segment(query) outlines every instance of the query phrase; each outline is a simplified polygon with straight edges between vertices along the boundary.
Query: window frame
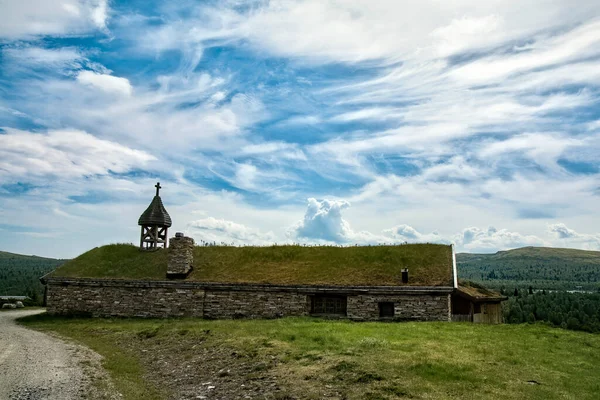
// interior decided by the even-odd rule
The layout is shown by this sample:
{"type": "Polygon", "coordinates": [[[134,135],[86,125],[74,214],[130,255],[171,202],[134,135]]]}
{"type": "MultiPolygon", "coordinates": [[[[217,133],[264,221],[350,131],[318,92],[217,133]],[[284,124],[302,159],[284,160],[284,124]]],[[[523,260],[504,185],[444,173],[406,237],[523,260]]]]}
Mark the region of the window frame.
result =
{"type": "Polygon", "coordinates": [[[347,296],[341,295],[311,295],[310,314],[313,315],[324,315],[347,316],[347,296]]]}
{"type": "Polygon", "coordinates": [[[381,301],[383,302],[378,302],[379,313],[379,317],[382,318],[393,318],[395,315],[395,304],[394,302],[386,301],[381,301]],[[390,311],[391,309],[391,314],[385,311],[390,311]]]}

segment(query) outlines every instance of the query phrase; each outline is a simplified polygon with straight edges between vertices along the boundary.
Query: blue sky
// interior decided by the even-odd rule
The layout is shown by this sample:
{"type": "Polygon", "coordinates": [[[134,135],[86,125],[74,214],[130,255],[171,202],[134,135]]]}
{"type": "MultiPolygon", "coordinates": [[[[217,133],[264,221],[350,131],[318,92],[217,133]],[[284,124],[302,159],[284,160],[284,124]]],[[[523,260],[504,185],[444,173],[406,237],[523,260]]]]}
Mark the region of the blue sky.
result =
{"type": "Polygon", "coordinates": [[[198,240],[260,245],[287,242],[355,244],[422,242],[455,243],[459,251],[488,252],[530,245],[600,249],[600,91],[600,2],[583,0],[399,1],[211,1],[23,0],[0,2],[0,250],[59,257],[73,257],[96,245],[138,241],[137,219],[153,197],[155,181],[161,180],[163,200],[174,221],[173,231],[183,231],[198,240]]]}

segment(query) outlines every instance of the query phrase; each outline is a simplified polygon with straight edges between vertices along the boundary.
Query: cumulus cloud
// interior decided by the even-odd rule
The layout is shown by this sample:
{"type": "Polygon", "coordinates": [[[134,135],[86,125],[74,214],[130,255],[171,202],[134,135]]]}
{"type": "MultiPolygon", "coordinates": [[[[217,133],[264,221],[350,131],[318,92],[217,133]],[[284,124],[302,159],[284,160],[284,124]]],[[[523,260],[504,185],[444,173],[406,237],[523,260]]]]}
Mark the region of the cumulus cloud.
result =
{"type": "Polygon", "coordinates": [[[114,93],[129,96],[132,94],[132,87],[128,79],[91,71],[81,71],[77,76],[77,81],[84,85],[90,86],[101,90],[108,93],[114,93]]]}
{"type": "Polygon", "coordinates": [[[565,247],[569,247],[580,248],[590,250],[600,250],[600,233],[592,234],[583,234],[569,228],[564,223],[548,224],[548,231],[558,239],[557,245],[565,247]]]}
{"type": "Polygon", "coordinates": [[[526,235],[516,232],[512,232],[506,229],[497,230],[494,226],[487,229],[481,229],[477,227],[470,227],[463,230],[463,232],[455,237],[456,243],[462,248],[471,252],[487,252],[496,251],[499,249],[510,249],[528,246],[542,246],[549,245],[547,241],[533,235],[526,235]]]}
{"type": "Polygon", "coordinates": [[[303,220],[299,221],[293,229],[294,236],[300,238],[329,241],[339,243],[345,243],[351,241],[355,235],[347,221],[342,218],[342,211],[350,206],[349,202],[342,200],[318,200],[314,198],[309,198],[307,208],[303,220]]]}
{"type": "Polygon", "coordinates": [[[548,226],[549,231],[553,233],[560,239],[567,239],[576,237],[579,235],[573,230],[568,228],[565,224],[559,223],[557,224],[552,224],[548,226]]]}
{"type": "Polygon", "coordinates": [[[409,225],[403,224],[383,231],[379,234],[375,234],[368,231],[354,231],[347,220],[343,219],[342,212],[350,207],[350,202],[342,200],[318,200],[314,198],[309,198],[306,212],[303,219],[293,226],[288,234],[296,239],[317,242],[329,242],[341,244],[366,244],[399,243],[408,242],[412,243],[419,242],[451,243],[435,232],[428,234],[422,234],[409,225]]]}
{"type": "Polygon", "coordinates": [[[440,236],[438,232],[434,232],[427,234],[420,233],[417,229],[405,224],[401,224],[389,229],[384,230],[383,233],[386,237],[389,237],[391,241],[395,243],[400,242],[417,243],[441,243],[450,244],[450,241],[440,236]]]}
{"type": "Polygon", "coordinates": [[[206,218],[193,221],[188,224],[188,229],[192,232],[192,236],[199,241],[209,242],[243,244],[250,244],[257,245],[274,243],[274,236],[272,232],[263,233],[258,230],[250,228],[242,224],[222,219],[218,219],[211,217],[206,218]]]}
{"type": "Polygon", "coordinates": [[[39,133],[3,128],[5,133],[0,134],[0,176],[6,182],[43,177],[54,177],[67,178],[109,174],[110,172],[123,173],[133,169],[145,166],[156,157],[145,152],[129,148],[117,143],[100,139],[86,132],[75,130],[55,130],[44,133],[39,133]]]}

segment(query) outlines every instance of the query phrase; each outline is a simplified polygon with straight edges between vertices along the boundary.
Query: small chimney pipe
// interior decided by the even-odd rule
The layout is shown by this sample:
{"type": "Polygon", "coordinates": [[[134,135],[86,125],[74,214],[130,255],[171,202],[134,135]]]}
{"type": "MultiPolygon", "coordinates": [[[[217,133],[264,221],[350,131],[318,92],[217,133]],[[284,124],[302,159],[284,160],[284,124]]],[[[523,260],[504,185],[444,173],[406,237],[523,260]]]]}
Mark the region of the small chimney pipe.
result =
{"type": "Polygon", "coordinates": [[[408,270],[409,269],[405,268],[403,269],[402,270],[402,283],[404,284],[408,283],[408,270]]]}

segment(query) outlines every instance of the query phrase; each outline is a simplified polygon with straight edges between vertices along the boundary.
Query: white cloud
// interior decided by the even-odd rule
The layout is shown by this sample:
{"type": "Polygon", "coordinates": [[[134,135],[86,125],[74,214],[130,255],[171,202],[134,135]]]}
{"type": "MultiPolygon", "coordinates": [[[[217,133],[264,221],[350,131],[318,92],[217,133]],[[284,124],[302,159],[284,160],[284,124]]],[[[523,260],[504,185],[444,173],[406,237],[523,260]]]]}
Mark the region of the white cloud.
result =
{"type": "Polygon", "coordinates": [[[0,174],[4,182],[17,181],[24,179],[31,180],[38,178],[59,178],[64,179],[94,175],[104,175],[110,172],[123,173],[133,169],[145,166],[156,157],[145,152],[129,148],[117,143],[99,139],[92,135],[85,132],[74,130],[56,130],[45,133],[35,133],[4,128],[5,133],[0,134],[0,174]]]}
{"type": "Polygon", "coordinates": [[[258,176],[258,171],[255,165],[248,164],[238,164],[237,169],[235,173],[235,178],[236,186],[241,188],[250,190],[256,188],[256,180],[258,176]]]}
{"type": "Polygon", "coordinates": [[[222,219],[218,219],[211,217],[192,221],[187,225],[193,237],[197,240],[199,244],[203,241],[209,243],[216,242],[220,244],[222,242],[229,244],[251,244],[255,245],[264,244],[273,244],[275,240],[272,232],[263,233],[255,229],[249,228],[245,225],[222,219]]]}
{"type": "Polygon", "coordinates": [[[552,133],[524,133],[526,134],[516,135],[505,140],[501,141],[496,141],[482,148],[478,155],[483,159],[498,159],[508,153],[520,153],[535,161],[540,165],[553,169],[558,169],[557,160],[570,148],[583,146],[586,143],[580,139],[568,137],[568,135],[552,133]]]}
{"type": "MultiPolygon", "coordinates": [[[[97,191],[96,183],[76,179],[113,168],[126,171],[151,164],[138,155],[126,158],[126,150],[139,149],[174,163],[162,169],[188,189],[177,194],[188,200],[208,194],[197,183],[217,177],[236,187],[280,202],[269,210],[257,210],[241,195],[230,201],[193,208],[181,205],[181,220],[189,219],[192,212],[273,232],[281,242],[286,228],[299,218],[298,199],[343,197],[354,204],[351,209],[341,200],[320,201],[290,233],[293,238],[301,231],[307,240],[346,243],[367,243],[464,239],[463,227],[495,225],[507,228],[490,235],[482,228],[468,244],[484,250],[547,237],[546,230],[530,218],[543,218],[543,225],[558,219],[582,231],[599,223],[597,213],[598,173],[576,174],[558,165],[558,159],[598,165],[597,125],[583,121],[597,101],[600,82],[598,55],[600,2],[585,1],[505,0],[448,2],[411,0],[288,1],[276,0],[239,8],[239,2],[159,4],[160,20],[138,14],[118,16],[113,32],[121,39],[87,51],[76,48],[37,48],[42,41],[9,43],[3,50],[2,73],[11,81],[10,98],[0,98],[0,111],[10,127],[25,123],[62,130],[66,126],[93,133],[92,139],[115,145],[99,158],[98,171],[76,157],[80,150],[76,145],[66,148],[43,142],[44,151],[2,153],[0,177],[30,176],[37,183],[39,175],[73,176],[64,193],[85,195],[87,189],[97,191]],[[95,54],[110,47],[119,52],[123,43],[132,43],[128,56],[160,59],[180,50],[180,64],[157,78],[152,67],[131,77],[119,70],[118,60],[111,60],[112,71],[91,62],[95,54]],[[244,71],[204,62],[211,46],[232,47],[260,57],[287,57],[284,70],[267,68],[248,82],[244,71]],[[261,81],[264,71],[287,79],[276,85],[261,81]],[[522,217],[530,211],[540,210],[537,217],[522,217]]],[[[81,35],[107,29],[108,2],[64,0],[54,13],[47,1],[12,2],[14,10],[4,11],[8,2],[0,0],[0,38],[36,39],[45,35],[81,35]]],[[[69,215],[93,216],[92,208],[84,210],[57,202],[50,210],[63,210],[69,215]]],[[[131,180],[122,184],[128,193],[140,189],[131,180]]],[[[36,144],[51,133],[31,136],[36,144]]],[[[219,191],[214,198],[233,194],[219,191]]],[[[115,219],[128,217],[115,211],[115,219]]]]}
{"type": "Polygon", "coordinates": [[[384,243],[421,242],[451,243],[435,232],[428,234],[422,234],[407,224],[398,225],[390,229],[383,230],[382,234],[375,234],[368,231],[356,231],[352,229],[348,221],[343,218],[342,212],[350,207],[350,203],[343,200],[320,200],[309,198],[306,212],[303,219],[299,221],[288,231],[288,235],[297,240],[315,243],[360,244],[380,244],[384,243]]]}
{"type": "Polygon", "coordinates": [[[355,234],[351,229],[347,221],[342,218],[342,211],[350,206],[349,202],[341,200],[318,200],[314,198],[309,198],[306,212],[303,219],[294,226],[291,231],[292,236],[303,239],[314,240],[320,240],[339,243],[346,243],[354,239],[355,234]]]}
{"type": "Polygon", "coordinates": [[[121,95],[130,96],[132,93],[132,87],[128,79],[90,71],[81,71],[77,76],[77,81],[84,85],[90,86],[101,90],[108,93],[116,93],[121,95]]]}
{"type": "Polygon", "coordinates": [[[20,65],[38,66],[40,65],[57,67],[58,68],[76,68],[81,66],[81,61],[85,58],[77,48],[67,47],[52,49],[37,47],[17,47],[15,48],[6,48],[2,50],[3,55],[13,63],[17,63],[20,65]]]}
{"type": "Polygon", "coordinates": [[[411,226],[405,224],[401,224],[389,229],[384,230],[383,234],[391,239],[392,242],[425,243],[441,243],[450,244],[451,241],[440,236],[437,231],[427,234],[423,234],[411,226]]]}
{"type": "MultiPolygon", "coordinates": [[[[98,136],[139,148],[148,148],[165,153],[176,153],[184,157],[199,149],[209,149],[214,150],[229,149],[236,152],[248,143],[244,138],[248,127],[265,118],[269,114],[259,98],[239,92],[217,102],[211,99],[214,94],[222,91],[226,78],[205,73],[193,73],[185,77],[179,75],[159,76],[156,81],[144,81],[133,89],[131,83],[125,78],[109,75],[110,71],[98,67],[94,71],[80,71],[74,80],[70,77],[18,80],[19,89],[11,103],[12,107],[25,114],[35,116],[37,124],[52,127],[73,126],[93,133],[98,136]],[[169,145],[165,147],[165,138],[169,138],[169,145]]],[[[201,160],[200,156],[195,156],[194,160],[201,160]]],[[[0,107],[4,104],[0,98],[0,107]]]]}
{"type": "Polygon", "coordinates": [[[458,245],[464,249],[473,252],[492,252],[501,249],[510,249],[528,246],[546,246],[550,244],[546,241],[533,235],[523,235],[517,232],[512,232],[506,229],[498,229],[491,227],[485,230],[475,227],[471,227],[463,230],[462,234],[457,235],[455,239],[458,245]]]}
{"type": "Polygon", "coordinates": [[[469,17],[465,16],[454,19],[447,25],[437,28],[431,32],[431,36],[439,41],[435,46],[435,53],[440,56],[445,57],[457,53],[471,49],[472,50],[481,47],[488,46],[498,40],[505,37],[506,33],[501,29],[504,23],[502,17],[495,15],[489,15],[480,17],[469,17]]]}
{"type": "Polygon", "coordinates": [[[577,237],[579,235],[573,230],[568,228],[565,224],[559,223],[557,224],[553,224],[549,225],[549,231],[555,233],[558,238],[561,239],[569,239],[577,237]]]}
{"type": "Polygon", "coordinates": [[[243,155],[254,155],[252,156],[260,155],[265,156],[274,154],[280,157],[290,159],[305,160],[306,156],[297,144],[273,141],[272,141],[258,144],[249,144],[243,147],[240,152],[243,155]]]}
{"type": "Polygon", "coordinates": [[[569,228],[564,223],[548,224],[548,231],[554,235],[559,241],[555,242],[558,246],[591,250],[600,250],[600,233],[592,234],[583,234],[569,228]]]}
{"type": "MultiPolygon", "coordinates": [[[[164,13],[176,15],[176,22],[158,27],[149,27],[149,34],[143,36],[148,47],[157,49],[178,48],[189,51],[190,47],[211,40],[244,40],[261,49],[280,56],[295,57],[317,62],[357,62],[369,60],[379,60],[387,63],[404,59],[408,57],[431,58],[497,47],[526,37],[554,31],[565,26],[574,26],[599,13],[600,7],[594,2],[580,1],[574,6],[571,1],[517,0],[506,1],[494,0],[483,4],[475,0],[441,3],[436,0],[411,0],[400,2],[393,0],[381,0],[376,3],[366,0],[350,0],[342,2],[331,0],[308,0],[300,1],[277,0],[268,2],[256,2],[240,11],[236,2],[225,2],[219,7],[202,5],[192,11],[192,20],[182,20],[172,7],[165,7],[164,13]]],[[[573,42],[573,46],[585,46],[581,43],[573,42]]]]}
{"type": "Polygon", "coordinates": [[[107,17],[109,12],[107,0],[63,0],[59,3],[45,0],[1,0],[0,5],[0,38],[13,39],[26,39],[44,35],[60,36],[67,35],[80,35],[95,30],[105,30],[107,17]]]}
{"type": "Polygon", "coordinates": [[[497,79],[505,77],[512,74],[555,65],[576,59],[584,58],[598,54],[598,43],[600,43],[600,21],[592,21],[574,29],[566,34],[561,36],[543,39],[529,46],[530,50],[507,56],[494,56],[473,62],[455,70],[452,74],[456,78],[474,83],[492,82],[497,79]]]}

